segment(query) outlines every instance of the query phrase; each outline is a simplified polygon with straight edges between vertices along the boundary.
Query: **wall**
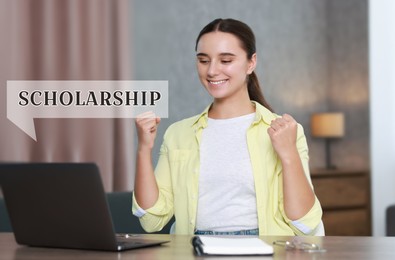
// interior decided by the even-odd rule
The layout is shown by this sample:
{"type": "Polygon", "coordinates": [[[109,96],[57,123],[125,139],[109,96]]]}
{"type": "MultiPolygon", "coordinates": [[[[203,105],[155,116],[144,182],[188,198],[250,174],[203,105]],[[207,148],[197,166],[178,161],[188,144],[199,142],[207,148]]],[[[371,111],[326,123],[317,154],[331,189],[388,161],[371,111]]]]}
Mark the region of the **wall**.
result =
{"type": "Polygon", "coordinates": [[[334,140],[331,147],[335,166],[346,168],[369,168],[370,147],[369,140],[370,131],[369,122],[369,73],[368,50],[368,6],[367,1],[353,0],[339,0],[337,1],[328,1],[328,62],[329,81],[327,94],[328,108],[331,111],[341,111],[345,113],[345,137],[340,140],[334,140]]]}
{"type": "Polygon", "coordinates": [[[218,17],[239,19],[250,25],[256,34],[258,54],[258,63],[257,72],[265,95],[277,113],[290,113],[304,126],[310,148],[310,164],[312,168],[324,166],[324,141],[310,138],[309,122],[311,113],[332,110],[345,110],[347,121],[347,134],[345,138],[333,143],[333,162],[340,167],[350,166],[362,168],[369,168],[369,153],[367,47],[367,1],[355,0],[288,0],[284,1],[268,0],[250,0],[246,2],[234,0],[216,0],[196,1],[186,0],[154,1],[134,0],[133,5],[133,58],[135,79],[154,79],[169,80],[170,90],[170,118],[162,121],[154,154],[155,161],[163,133],[169,124],[178,120],[198,113],[210,103],[211,99],[198,81],[195,65],[194,42],[201,28],[209,22],[218,17]]]}
{"type": "Polygon", "coordinates": [[[371,151],[372,173],[373,230],[375,236],[381,236],[385,234],[385,211],[388,206],[395,204],[395,113],[395,107],[394,103],[395,97],[395,34],[394,28],[395,22],[395,1],[387,0],[371,0],[369,3],[370,61],[371,111],[370,109],[371,121],[371,151]]]}

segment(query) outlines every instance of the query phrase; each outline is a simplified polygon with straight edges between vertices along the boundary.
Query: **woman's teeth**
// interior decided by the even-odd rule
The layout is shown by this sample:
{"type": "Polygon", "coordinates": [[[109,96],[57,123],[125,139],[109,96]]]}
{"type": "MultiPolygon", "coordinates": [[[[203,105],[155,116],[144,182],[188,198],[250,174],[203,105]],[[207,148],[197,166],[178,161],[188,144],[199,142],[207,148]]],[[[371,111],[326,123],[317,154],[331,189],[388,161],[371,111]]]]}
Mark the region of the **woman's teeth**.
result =
{"type": "Polygon", "coordinates": [[[218,85],[226,82],[226,80],[223,80],[219,81],[209,81],[211,84],[218,85]]]}

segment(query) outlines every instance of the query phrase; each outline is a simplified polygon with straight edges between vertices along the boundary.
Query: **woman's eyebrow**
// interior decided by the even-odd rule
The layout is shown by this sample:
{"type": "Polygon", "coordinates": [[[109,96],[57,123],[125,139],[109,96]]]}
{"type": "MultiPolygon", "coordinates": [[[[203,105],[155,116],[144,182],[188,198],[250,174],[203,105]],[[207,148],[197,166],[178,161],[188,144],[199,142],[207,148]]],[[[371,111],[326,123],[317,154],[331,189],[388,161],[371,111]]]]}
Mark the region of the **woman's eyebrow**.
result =
{"type": "Polygon", "coordinates": [[[220,53],[219,57],[220,56],[237,56],[235,54],[231,53],[220,53]]]}
{"type": "MultiPolygon", "coordinates": [[[[231,53],[220,53],[219,56],[236,56],[235,54],[231,53]]],[[[201,56],[205,57],[209,57],[209,55],[204,53],[197,53],[196,55],[197,57],[201,56]]]]}
{"type": "Polygon", "coordinates": [[[208,54],[202,53],[197,53],[196,56],[199,57],[199,56],[208,57],[208,54]]]}

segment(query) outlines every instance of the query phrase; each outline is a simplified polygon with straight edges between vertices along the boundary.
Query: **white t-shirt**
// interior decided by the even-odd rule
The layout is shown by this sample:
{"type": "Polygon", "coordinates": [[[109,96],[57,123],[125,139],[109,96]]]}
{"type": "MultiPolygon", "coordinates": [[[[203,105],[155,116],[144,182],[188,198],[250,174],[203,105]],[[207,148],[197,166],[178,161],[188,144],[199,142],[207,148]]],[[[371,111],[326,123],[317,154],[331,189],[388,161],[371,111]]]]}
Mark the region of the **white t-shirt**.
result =
{"type": "Polygon", "coordinates": [[[253,174],[247,143],[247,139],[246,134],[247,130],[254,120],[255,113],[229,119],[208,119],[208,126],[203,130],[200,147],[200,165],[199,188],[199,195],[197,215],[197,224],[196,228],[200,230],[223,231],[233,231],[253,229],[258,228],[258,223],[256,205],[256,199],[253,174]]]}

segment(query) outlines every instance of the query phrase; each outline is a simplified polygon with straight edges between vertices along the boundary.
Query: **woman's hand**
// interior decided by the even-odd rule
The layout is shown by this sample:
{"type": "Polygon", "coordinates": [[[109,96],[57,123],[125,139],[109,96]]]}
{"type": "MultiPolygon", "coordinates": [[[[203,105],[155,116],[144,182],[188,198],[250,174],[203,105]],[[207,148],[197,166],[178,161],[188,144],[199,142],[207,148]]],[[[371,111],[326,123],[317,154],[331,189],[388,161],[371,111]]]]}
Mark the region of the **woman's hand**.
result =
{"type": "Polygon", "coordinates": [[[157,128],[160,122],[160,118],[156,116],[153,112],[146,112],[141,114],[136,117],[135,124],[137,129],[138,141],[138,150],[152,150],[156,136],[157,132],[157,128]]]}
{"type": "Polygon", "coordinates": [[[297,123],[293,117],[285,113],[283,116],[272,121],[269,129],[268,130],[269,135],[274,149],[282,160],[284,160],[292,156],[296,151],[297,153],[296,145],[297,127],[297,123]]]}

